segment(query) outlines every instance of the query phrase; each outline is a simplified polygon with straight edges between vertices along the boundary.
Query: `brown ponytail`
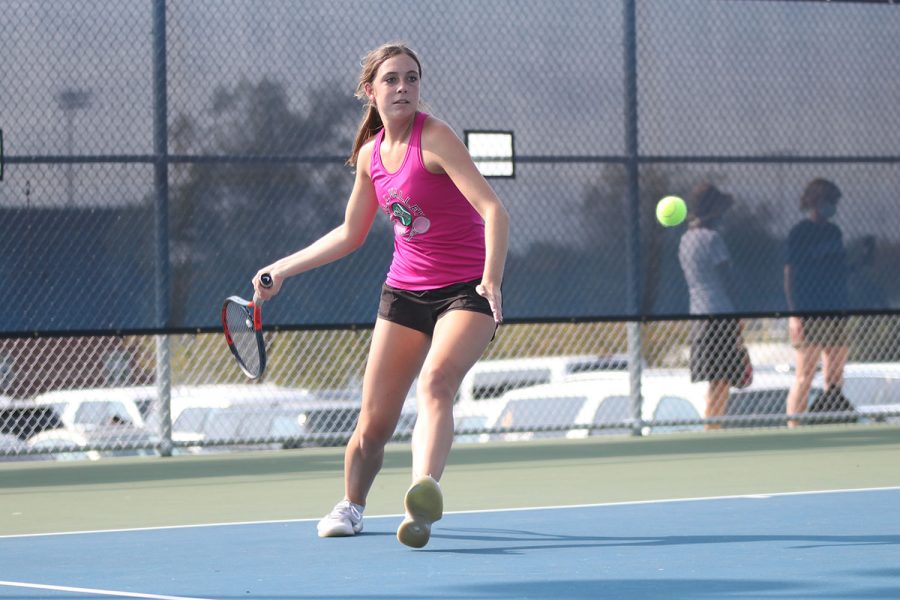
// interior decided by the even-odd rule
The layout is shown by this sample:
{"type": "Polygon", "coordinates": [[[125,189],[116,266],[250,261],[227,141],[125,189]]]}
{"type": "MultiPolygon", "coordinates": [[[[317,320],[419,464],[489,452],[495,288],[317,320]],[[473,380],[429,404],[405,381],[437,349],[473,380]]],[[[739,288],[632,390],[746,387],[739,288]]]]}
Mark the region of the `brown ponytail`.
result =
{"type": "Polygon", "coordinates": [[[364,114],[357,131],[353,146],[352,152],[346,163],[348,166],[355,167],[356,163],[361,147],[379,131],[383,126],[380,116],[375,106],[369,103],[366,107],[364,114]]]}
{"type": "Polygon", "coordinates": [[[365,111],[356,134],[351,153],[346,164],[355,168],[360,150],[365,143],[374,136],[383,125],[376,106],[370,102],[365,90],[366,84],[372,83],[379,68],[385,61],[397,55],[404,54],[409,56],[416,62],[420,79],[422,74],[421,64],[415,52],[402,42],[392,42],[381,46],[369,52],[363,59],[361,63],[361,70],[355,95],[359,99],[364,102],[365,111]]]}

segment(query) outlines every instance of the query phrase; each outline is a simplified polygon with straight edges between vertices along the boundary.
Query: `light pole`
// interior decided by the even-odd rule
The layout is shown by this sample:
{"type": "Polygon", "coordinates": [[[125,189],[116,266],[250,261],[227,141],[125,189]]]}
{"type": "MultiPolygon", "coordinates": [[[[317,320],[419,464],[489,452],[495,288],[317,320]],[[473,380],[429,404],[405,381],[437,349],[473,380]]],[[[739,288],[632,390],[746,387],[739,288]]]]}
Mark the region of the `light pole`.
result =
{"type": "Polygon", "coordinates": [[[77,110],[88,108],[90,104],[91,94],[90,90],[74,88],[65,88],[55,97],[66,118],[66,141],[69,160],[66,164],[66,182],[67,206],[72,206],[74,202],[74,174],[72,158],[74,154],[74,117],[77,110]]]}

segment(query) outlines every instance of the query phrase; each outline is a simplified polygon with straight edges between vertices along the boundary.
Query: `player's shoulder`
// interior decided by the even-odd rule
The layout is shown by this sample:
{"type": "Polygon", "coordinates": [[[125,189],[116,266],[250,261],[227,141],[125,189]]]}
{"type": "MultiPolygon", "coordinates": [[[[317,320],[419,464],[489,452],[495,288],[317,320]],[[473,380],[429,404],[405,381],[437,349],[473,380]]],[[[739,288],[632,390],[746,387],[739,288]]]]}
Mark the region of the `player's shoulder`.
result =
{"type": "Polygon", "coordinates": [[[804,232],[808,231],[810,227],[813,223],[808,219],[803,219],[794,225],[793,225],[789,232],[789,237],[797,237],[805,234],[804,232]]]}
{"type": "Polygon", "coordinates": [[[464,144],[450,125],[444,121],[429,114],[423,125],[422,136],[422,145],[423,151],[447,158],[463,156],[467,154],[464,144]]]}
{"type": "Polygon", "coordinates": [[[377,136],[374,135],[364,142],[360,148],[359,153],[361,157],[364,154],[371,158],[374,149],[377,136]]]}
{"type": "Polygon", "coordinates": [[[423,136],[429,139],[435,140],[439,142],[455,141],[460,142],[459,138],[454,130],[448,123],[441,119],[432,115],[427,115],[423,125],[423,136]]]}
{"type": "Polygon", "coordinates": [[[702,225],[697,226],[690,226],[683,235],[691,239],[691,238],[705,240],[713,239],[721,236],[716,229],[702,225]]]}
{"type": "Polygon", "coordinates": [[[370,167],[375,144],[375,136],[372,136],[370,139],[363,143],[358,153],[356,163],[356,168],[357,172],[366,174],[370,171],[370,167]]]}

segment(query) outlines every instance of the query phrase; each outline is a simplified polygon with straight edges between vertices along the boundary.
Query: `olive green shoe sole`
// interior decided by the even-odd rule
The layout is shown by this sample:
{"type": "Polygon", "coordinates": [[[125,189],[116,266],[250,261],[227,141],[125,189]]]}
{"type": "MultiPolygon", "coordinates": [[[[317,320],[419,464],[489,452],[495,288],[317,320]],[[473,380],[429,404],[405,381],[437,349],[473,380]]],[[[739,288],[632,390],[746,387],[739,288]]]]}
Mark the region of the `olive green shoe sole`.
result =
{"type": "Polygon", "coordinates": [[[443,512],[443,499],[439,484],[429,476],[421,478],[414,482],[407,492],[404,501],[407,516],[398,528],[397,537],[402,544],[415,548],[425,547],[430,538],[431,524],[441,519],[443,512]]]}

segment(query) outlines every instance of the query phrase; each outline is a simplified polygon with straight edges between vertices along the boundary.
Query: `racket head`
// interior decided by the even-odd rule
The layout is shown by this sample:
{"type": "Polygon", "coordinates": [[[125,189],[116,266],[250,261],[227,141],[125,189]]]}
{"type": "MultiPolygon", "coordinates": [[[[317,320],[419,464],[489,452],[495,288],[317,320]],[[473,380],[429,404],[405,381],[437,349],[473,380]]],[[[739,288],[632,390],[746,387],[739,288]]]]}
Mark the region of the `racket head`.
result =
{"type": "Polygon", "coordinates": [[[265,372],[266,362],[266,353],[262,330],[261,308],[259,303],[246,300],[237,296],[230,296],[224,301],[221,314],[221,318],[226,341],[239,366],[245,375],[251,379],[257,379],[265,372]]]}

